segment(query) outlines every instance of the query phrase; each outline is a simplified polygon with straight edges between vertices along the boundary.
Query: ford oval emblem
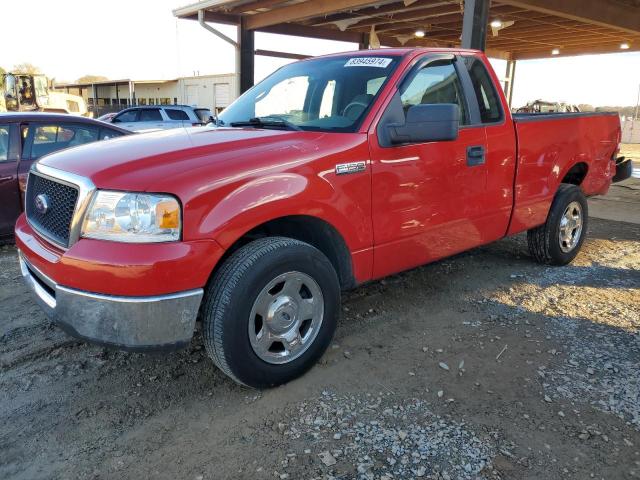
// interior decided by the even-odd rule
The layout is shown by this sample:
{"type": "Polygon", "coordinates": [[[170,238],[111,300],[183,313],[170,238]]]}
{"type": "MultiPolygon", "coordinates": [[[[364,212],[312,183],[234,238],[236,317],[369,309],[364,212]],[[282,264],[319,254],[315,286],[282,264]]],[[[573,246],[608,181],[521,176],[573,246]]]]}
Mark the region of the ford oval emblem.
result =
{"type": "Polygon", "coordinates": [[[45,194],[40,194],[36,196],[34,200],[34,204],[36,211],[42,215],[46,214],[49,208],[49,200],[47,195],[45,194]]]}

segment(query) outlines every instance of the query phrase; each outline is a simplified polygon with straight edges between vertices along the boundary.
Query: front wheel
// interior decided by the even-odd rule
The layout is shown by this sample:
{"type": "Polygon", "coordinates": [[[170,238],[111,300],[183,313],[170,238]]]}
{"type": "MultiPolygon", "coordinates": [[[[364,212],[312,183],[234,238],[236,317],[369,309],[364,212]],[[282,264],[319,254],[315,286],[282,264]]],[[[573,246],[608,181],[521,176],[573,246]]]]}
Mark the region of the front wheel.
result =
{"type": "Polygon", "coordinates": [[[222,266],[207,289],[203,313],[203,329],[205,344],[209,355],[220,369],[237,382],[256,388],[272,387],[289,381],[301,375],[314,365],[329,345],[336,327],[340,301],[340,289],[337,275],[331,263],[319,250],[304,242],[282,237],[271,237],[254,241],[237,250],[222,266]]]}
{"type": "Polygon", "coordinates": [[[586,198],[578,186],[567,184],[561,184],[551,206],[546,222],[542,225],[527,232],[528,245],[530,253],[539,263],[551,265],[565,265],[571,262],[577,255],[585,239],[588,225],[588,206],[586,198]]]}

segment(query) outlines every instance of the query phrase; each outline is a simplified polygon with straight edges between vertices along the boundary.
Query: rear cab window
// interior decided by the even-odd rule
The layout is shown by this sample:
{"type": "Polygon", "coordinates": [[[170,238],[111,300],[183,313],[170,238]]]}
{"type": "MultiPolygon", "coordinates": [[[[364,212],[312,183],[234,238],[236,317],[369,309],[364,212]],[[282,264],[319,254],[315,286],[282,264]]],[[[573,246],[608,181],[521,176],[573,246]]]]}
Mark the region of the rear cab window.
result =
{"type": "Polygon", "coordinates": [[[478,103],[481,121],[484,124],[501,122],[503,119],[502,105],[494,84],[483,62],[478,58],[471,56],[463,56],[462,60],[469,74],[478,103]]]}

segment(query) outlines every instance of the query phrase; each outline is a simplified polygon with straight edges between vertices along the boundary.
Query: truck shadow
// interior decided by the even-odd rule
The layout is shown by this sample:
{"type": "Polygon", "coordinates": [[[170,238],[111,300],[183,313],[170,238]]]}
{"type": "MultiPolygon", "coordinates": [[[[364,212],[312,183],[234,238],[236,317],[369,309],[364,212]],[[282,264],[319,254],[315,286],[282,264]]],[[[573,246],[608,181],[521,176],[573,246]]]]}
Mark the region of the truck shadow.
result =
{"type": "Polygon", "coordinates": [[[601,219],[592,219],[590,221],[587,239],[616,240],[629,241],[636,242],[640,241],[640,225],[633,223],[623,222],[601,219]]]}

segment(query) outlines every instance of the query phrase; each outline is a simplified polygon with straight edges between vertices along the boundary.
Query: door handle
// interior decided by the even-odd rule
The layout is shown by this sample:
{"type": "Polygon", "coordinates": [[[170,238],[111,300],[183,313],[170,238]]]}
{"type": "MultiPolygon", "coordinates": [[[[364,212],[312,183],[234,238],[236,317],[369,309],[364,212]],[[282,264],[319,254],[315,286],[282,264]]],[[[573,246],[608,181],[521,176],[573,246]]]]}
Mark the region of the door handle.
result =
{"type": "Polygon", "coordinates": [[[485,164],[485,150],[484,146],[472,146],[467,148],[467,166],[477,166],[485,164]]]}

